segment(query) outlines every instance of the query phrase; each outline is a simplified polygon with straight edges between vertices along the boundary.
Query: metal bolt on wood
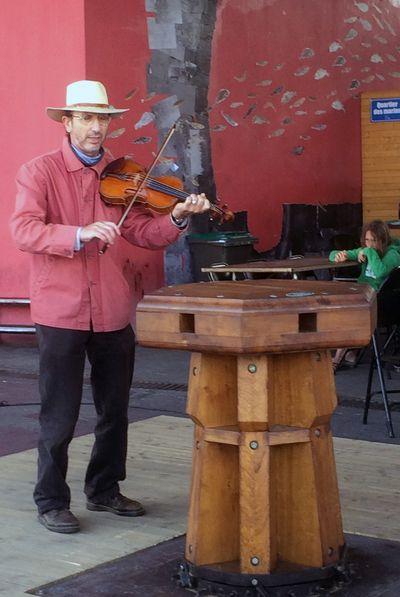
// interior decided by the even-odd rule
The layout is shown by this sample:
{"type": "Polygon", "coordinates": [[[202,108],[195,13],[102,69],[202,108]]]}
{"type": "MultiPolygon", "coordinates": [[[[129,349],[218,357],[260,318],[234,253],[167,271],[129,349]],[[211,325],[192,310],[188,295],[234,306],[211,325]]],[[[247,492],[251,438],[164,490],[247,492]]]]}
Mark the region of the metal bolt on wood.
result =
{"type": "Polygon", "coordinates": [[[256,372],[257,370],[257,366],[254,364],[252,363],[248,365],[248,371],[252,374],[256,372]]]}
{"type": "Polygon", "coordinates": [[[320,437],[321,436],[321,432],[320,429],[316,429],[314,432],[314,433],[316,437],[320,437]]]}
{"type": "Polygon", "coordinates": [[[249,445],[252,450],[256,450],[259,446],[258,442],[256,441],[251,441],[249,445]]]}
{"type": "Polygon", "coordinates": [[[196,376],[197,374],[197,367],[193,367],[192,372],[193,376],[196,376]]]}
{"type": "Polygon", "coordinates": [[[251,563],[253,566],[257,566],[258,565],[260,561],[258,557],[254,556],[251,559],[251,563]]]}

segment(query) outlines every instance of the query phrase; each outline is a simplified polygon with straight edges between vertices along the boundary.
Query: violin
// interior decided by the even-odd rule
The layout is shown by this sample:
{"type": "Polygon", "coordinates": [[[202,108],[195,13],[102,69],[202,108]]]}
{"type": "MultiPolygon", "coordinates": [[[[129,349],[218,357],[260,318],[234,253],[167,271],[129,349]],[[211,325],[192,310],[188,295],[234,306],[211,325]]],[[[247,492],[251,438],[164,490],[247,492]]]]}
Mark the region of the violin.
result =
{"type": "MultiPolygon", "coordinates": [[[[150,177],[148,171],[142,166],[131,159],[123,157],[115,160],[106,166],[100,177],[100,194],[105,203],[112,205],[128,206],[135,195],[135,203],[142,205],[160,214],[170,213],[178,202],[184,202],[189,194],[183,190],[183,183],[178,177],[170,176],[150,177]]],[[[233,220],[235,215],[225,205],[211,204],[210,209],[213,218],[221,222],[233,220]]]]}

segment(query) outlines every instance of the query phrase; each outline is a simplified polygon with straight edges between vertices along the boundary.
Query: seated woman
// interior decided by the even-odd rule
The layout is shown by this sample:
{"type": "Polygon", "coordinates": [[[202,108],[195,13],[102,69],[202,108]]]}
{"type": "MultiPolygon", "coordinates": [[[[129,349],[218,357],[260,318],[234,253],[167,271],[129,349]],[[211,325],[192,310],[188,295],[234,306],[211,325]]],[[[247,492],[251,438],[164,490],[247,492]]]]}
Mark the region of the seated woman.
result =
{"type": "MultiPolygon", "coordinates": [[[[358,261],[361,265],[361,273],[357,281],[358,283],[369,284],[374,290],[378,291],[381,287],[393,269],[400,266],[400,246],[398,241],[391,239],[388,227],[382,220],[375,220],[363,226],[361,237],[361,247],[350,250],[332,251],[329,256],[330,261],[337,263],[348,261],[358,261]]],[[[347,349],[338,349],[333,359],[333,365],[335,372],[344,359],[349,363],[354,364],[356,359],[356,353],[347,349]]]]}

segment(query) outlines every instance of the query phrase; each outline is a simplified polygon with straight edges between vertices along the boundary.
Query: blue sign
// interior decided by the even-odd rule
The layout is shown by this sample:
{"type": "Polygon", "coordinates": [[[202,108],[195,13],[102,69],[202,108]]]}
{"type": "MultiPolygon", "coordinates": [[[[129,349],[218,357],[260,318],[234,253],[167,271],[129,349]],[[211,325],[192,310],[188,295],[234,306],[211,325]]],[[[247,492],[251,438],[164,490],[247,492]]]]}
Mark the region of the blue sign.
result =
{"type": "Polygon", "coordinates": [[[381,99],[370,99],[370,116],[371,122],[400,121],[400,98],[385,98],[381,99]]]}

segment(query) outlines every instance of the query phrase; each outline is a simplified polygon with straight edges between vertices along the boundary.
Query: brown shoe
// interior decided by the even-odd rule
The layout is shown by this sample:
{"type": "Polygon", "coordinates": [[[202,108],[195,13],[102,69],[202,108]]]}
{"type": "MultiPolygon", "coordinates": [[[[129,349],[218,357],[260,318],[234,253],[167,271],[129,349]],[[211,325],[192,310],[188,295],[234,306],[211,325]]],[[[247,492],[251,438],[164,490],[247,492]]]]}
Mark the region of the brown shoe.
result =
{"type": "Polygon", "coordinates": [[[145,514],[145,510],[139,502],[128,498],[119,493],[116,496],[105,498],[100,502],[87,501],[87,509],[93,511],[105,511],[113,513],[117,515],[132,517],[141,516],[145,514]]]}
{"type": "Polygon", "coordinates": [[[80,531],[80,525],[78,520],[69,509],[54,509],[38,515],[39,522],[49,530],[54,532],[63,533],[74,533],[80,531]]]}

